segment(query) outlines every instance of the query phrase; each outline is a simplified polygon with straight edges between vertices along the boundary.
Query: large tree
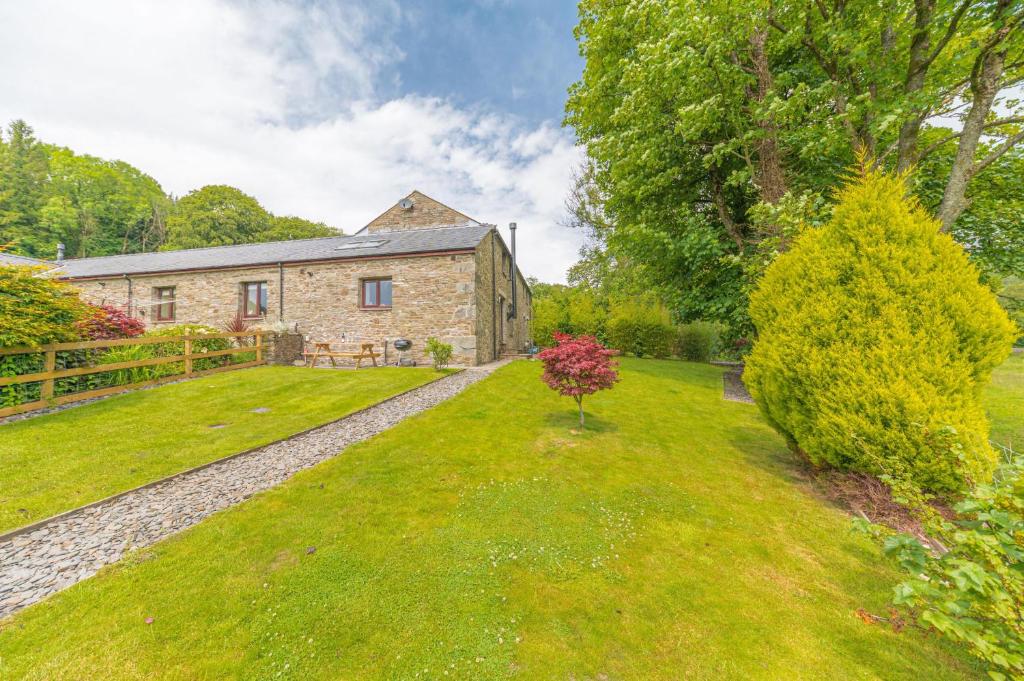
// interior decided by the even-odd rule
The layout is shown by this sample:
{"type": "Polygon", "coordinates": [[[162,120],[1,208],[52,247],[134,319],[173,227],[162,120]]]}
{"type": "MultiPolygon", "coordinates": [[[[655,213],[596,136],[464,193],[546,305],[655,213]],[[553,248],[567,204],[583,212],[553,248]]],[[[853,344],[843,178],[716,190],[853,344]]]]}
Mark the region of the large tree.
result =
{"type": "Polygon", "coordinates": [[[70,258],[151,251],[161,248],[188,248],[228,244],[334,236],[341,232],[322,223],[291,216],[272,216],[255,199],[234,188],[220,185],[202,188],[175,202],[152,177],[123,161],[102,159],[39,142],[26,122],[18,120],[0,133],[0,245],[14,252],[44,258],[54,258],[58,243],[63,243],[70,258]]]}
{"type": "MultiPolygon", "coordinates": [[[[610,249],[641,262],[684,317],[705,316],[744,326],[746,288],[762,262],[787,244],[798,224],[826,218],[831,189],[858,159],[896,169],[924,168],[932,206],[943,225],[984,256],[986,239],[974,237],[971,220],[963,220],[975,186],[1024,139],[1024,119],[1006,93],[1024,77],[1021,3],[1008,0],[891,0],[881,3],[858,0],[813,0],[781,4],[752,0],[653,0],[623,3],[617,0],[582,0],[577,35],[586,64],[582,79],[572,87],[566,115],[597,168],[595,176],[611,226],[604,236],[610,249]]],[[[1017,239],[1016,248],[1024,246],[1021,229],[1000,231],[1017,239]]]]}
{"type": "Polygon", "coordinates": [[[46,201],[40,211],[38,228],[26,244],[29,252],[51,258],[58,242],[65,243],[68,256],[81,257],[152,250],[163,241],[164,223],[171,202],[158,183],[152,178],[126,163],[119,161],[109,161],[86,155],[77,155],[67,148],[51,148],[49,160],[50,172],[46,201]]]}
{"type": "Polygon", "coordinates": [[[32,128],[20,119],[10,123],[6,138],[0,133],[0,245],[11,244],[18,250],[26,251],[25,243],[31,240],[37,226],[40,209],[44,201],[48,169],[48,157],[46,149],[35,137],[32,128]]]}
{"type": "Polygon", "coordinates": [[[263,235],[262,241],[274,241],[339,236],[341,231],[331,227],[322,222],[314,222],[294,216],[272,216],[269,230],[263,235]]]}
{"type": "Polygon", "coordinates": [[[209,185],[183,196],[177,203],[167,222],[167,239],[161,250],[171,250],[257,242],[265,240],[261,237],[269,231],[272,219],[270,214],[252,197],[233,187],[222,185],[209,185]]]}

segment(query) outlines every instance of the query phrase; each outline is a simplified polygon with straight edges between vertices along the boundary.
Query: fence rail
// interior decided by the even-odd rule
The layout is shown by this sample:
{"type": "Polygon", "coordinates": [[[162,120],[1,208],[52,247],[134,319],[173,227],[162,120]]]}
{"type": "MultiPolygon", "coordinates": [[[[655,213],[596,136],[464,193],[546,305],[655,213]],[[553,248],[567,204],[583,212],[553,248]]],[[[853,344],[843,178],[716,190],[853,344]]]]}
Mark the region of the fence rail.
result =
{"type": "Polygon", "coordinates": [[[0,376],[0,387],[34,383],[40,383],[40,399],[0,409],[0,418],[53,406],[183,379],[265,364],[264,330],[233,333],[216,333],[196,335],[142,337],[101,341],[88,341],[50,344],[33,347],[28,346],[0,348],[0,356],[27,354],[43,354],[43,371],[13,376],[0,376]],[[183,353],[130,361],[91,365],[57,370],[57,353],[78,350],[100,350],[113,347],[150,345],[182,342],[183,353]],[[84,391],[54,397],[55,382],[60,379],[123,370],[164,365],[183,363],[183,372],[147,380],[84,391]],[[254,353],[255,360],[197,371],[193,369],[195,360],[225,357],[242,353],[254,353]],[[237,347],[218,350],[193,352],[193,342],[210,339],[236,339],[237,347]],[[252,345],[243,344],[242,338],[252,338],[252,345]]]}

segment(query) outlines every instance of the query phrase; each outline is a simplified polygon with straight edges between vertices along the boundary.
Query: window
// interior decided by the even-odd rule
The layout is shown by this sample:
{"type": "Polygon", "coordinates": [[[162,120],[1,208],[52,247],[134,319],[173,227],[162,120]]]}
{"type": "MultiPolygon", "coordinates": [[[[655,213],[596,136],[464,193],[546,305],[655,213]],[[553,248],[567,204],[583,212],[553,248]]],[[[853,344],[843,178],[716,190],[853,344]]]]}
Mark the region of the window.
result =
{"type": "Polygon", "coordinates": [[[265,316],[267,312],[267,282],[250,282],[242,284],[242,317],[248,319],[257,319],[265,316]]]}
{"type": "Polygon", "coordinates": [[[349,250],[367,248],[377,248],[389,242],[386,240],[371,240],[365,241],[347,243],[336,247],[335,250],[349,250]]]}
{"type": "Polygon", "coordinates": [[[361,281],[361,298],[360,305],[364,308],[392,308],[392,282],[391,278],[378,278],[376,279],[366,279],[361,281]]]}
{"type": "Polygon", "coordinates": [[[154,320],[160,322],[165,322],[174,321],[175,317],[175,287],[157,287],[153,289],[153,297],[156,302],[154,306],[154,320]]]}

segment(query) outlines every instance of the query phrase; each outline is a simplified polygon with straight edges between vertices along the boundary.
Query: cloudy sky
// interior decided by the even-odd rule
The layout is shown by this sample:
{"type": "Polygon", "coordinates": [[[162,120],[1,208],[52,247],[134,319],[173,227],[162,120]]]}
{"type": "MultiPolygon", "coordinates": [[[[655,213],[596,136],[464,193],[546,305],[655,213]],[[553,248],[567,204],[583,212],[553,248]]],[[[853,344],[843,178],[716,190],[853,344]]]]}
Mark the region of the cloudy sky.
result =
{"type": "Polygon", "coordinates": [[[209,183],[231,184],[254,196],[272,212],[323,221],[352,233],[414,187],[482,221],[504,225],[517,220],[522,267],[527,275],[558,282],[575,259],[581,236],[559,226],[569,179],[579,157],[571,132],[560,127],[566,89],[582,68],[572,36],[575,14],[574,0],[345,0],[314,2],[275,0],[96,0],[0,2],[0,121],[25,118],[41,139],[85,153],[128,161],[156,178],[167,191],[179,195],[209,183]]]}

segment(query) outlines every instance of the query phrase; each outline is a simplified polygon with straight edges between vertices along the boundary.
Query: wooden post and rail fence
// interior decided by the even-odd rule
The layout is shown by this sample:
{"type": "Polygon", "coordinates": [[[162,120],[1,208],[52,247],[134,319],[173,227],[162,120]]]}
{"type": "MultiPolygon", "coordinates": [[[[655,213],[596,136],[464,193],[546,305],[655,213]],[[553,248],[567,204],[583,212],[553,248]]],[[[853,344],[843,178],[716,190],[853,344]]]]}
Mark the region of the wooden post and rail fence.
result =
{"type": "Polygon", "coordinates": [[[174,336],[154,336],[107,340],[71,342],[31,346],[0,348],[0,356],[35,354],[43,354],[43,371],[13,376],[0,376],[0,387],[40,382],[40,399],[22,404],[0,408],[0,417],[8,416],[62,404],[103,396],[177,380],[266,364],[264,338],[269,333],[262,331],[247,331],[174,336]],[[155,345],[181,342],[184,348],[181,354],[153,357],[139,360],[57,369],[57,353],[80,350],[99,350],[123,346],[155,345]],[[55,383],[58,379],[145,367],[151,367],[182,362],[185,371],[148,380],[73,393],[54,397],[55,383]],[[195,360],[234,355],[241,353],[254,353],[254,360],[197,371],[193,370],[195,360]],[[236,346],[225,349],[194,352],[193,342],[211,339],[237,339],[236,346]],[[244,345],[241,339],[252,337],[252,345],[244,345]]]}

